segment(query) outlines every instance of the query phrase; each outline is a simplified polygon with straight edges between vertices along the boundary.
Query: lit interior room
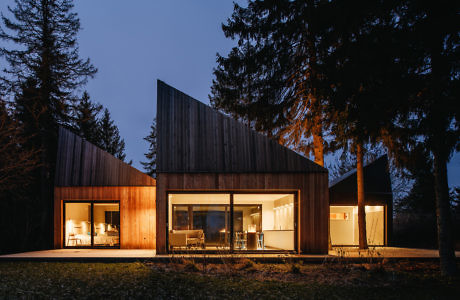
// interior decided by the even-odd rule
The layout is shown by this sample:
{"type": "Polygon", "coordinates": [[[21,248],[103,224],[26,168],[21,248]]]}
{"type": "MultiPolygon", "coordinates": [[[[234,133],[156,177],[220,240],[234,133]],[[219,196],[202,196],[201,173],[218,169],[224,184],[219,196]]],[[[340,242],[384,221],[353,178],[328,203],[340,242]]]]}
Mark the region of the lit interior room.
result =
{"type": "Polygon", "coordinates": [[[65,246],[70,247],[119,247],[120,243],[120,215],[118,203],[94,203],[89,202],[81,203],[66,202],[65,205],[65,246]]]}
{"type": "MultiPolygon", "coordinates": [[[[331,244],[334,246],[354,246],[359,244],[358,213],[358,206],[330,206],[330,228],[331,244]]],[[[385,238],[384,225],[384,206],[365,206],[366,218],[366,232],[368,245],[377,246],[384,245],[385,238]]]]}
{"type": "Polygon", "coordinates": [[[231,241],[233,236],[233,250],[238,251],[248,250],[252,251],[263,250],[294,250],[294,194],[247,194],[233,193],[233,205],[230,205],[231,194],[169,194],[168,220],[169,232],[168,240],[170,249],[209,250],[229,250],[231,241]],[[233,220],[231,220],[231,210],[233,210],[233,220]],[[233,222],[233,232],[230,231],[233,222]]]}

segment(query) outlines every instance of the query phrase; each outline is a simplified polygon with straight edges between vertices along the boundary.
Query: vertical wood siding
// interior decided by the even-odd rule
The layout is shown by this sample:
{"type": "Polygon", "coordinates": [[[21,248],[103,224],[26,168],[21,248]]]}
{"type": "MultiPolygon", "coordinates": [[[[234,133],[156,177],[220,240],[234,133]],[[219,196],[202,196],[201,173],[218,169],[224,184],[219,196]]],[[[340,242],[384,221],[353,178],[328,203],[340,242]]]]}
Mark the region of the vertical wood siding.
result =
{"type": "Polygon", "coordinates": [[[296,173],[278,173],[274,174],[250,173],[239,173],[235,174],[225,173],[159,173],[157,179],[157,217],[156,221],[157,227],[157,253],[166,253],[166,245],[167,217],[166,213],[167,201],[167,192],[173,190],[215,191],[219,190],[246,191],[297,191],[299,203],[298,216],[298,244],[300,253],[311,253],[324,254],[328,252],[329,208],[328,183],[328,173],[312,173],[308,174],[296,173]]]}
{"type": "Polygon", "coordinates": [[[151,177],[97,147],[68,130],[60,126],[59,133],[56,169],[55,186],[155,186],[155,180],[151,177]]]}
{"type": "Polygon", "coordinates": [[[158,149],[157,164],[158,172],[185,173],[196,172],[235,173],[252,173],[299,172],[303,173],[314,172],[327,172],[327,170],[293,151],[279,144],[275,141],[252,130],[247,126],[221,113],[158,80],[157,89],[157,127],[158,149]]]}
{"type": "MultiPolygon", "coordinates": [[[[388,159],[386,155],[379,158],[371,163],[364,166],[364,179],[365,201],[365,205],[382,205],[386,206],[385,222],[386,230],[385,229],[386,234],[385,245],[389,245],[392,241],[393,221],[393,197],[391,184],[391,180],[388,167],[388,159]]],[[[340,178],[334,180],[329,189],[330,205],[357,205],[357,185],[356,170],[354,170],[340,178]]]]}
{"type": "Polygon", "coordinates": [[[120,201],[120,247],[123,249],[156,249],[156,221],[157,216],[156,211],[156,189],[154,186],[148,187],[130,187],[121,186],[117,187],[55,187],[54,192],[55,196],[54,201],[54,248],[63,248],[63,200],[116,200],[120,201]]]}

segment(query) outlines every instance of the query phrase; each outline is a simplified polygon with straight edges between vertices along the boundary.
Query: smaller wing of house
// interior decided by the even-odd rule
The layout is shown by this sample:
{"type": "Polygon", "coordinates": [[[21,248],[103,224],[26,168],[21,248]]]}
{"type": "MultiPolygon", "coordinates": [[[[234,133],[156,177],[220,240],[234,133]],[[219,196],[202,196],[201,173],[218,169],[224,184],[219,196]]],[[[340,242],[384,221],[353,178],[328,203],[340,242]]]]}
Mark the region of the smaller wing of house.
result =
{"type": "Polygon", "coordinates": [[[155,221],[156,209],[156,183],[155,179],[145,174],[68,130],[61,127],[59,133],[54,194],[54,244],[55,248],[69,247],[74,248],[133,248],[156,249],[156,225],[155,221]]]}
{"type": "MultiPolygon", "coordinates": [[[[366,213],[366,220],[367,236],[369,245],[388,245],[389,240],[391,240],[392,224],[392,213],[393,201],[391,185],[391,181],[388,169],[388,157],[385,155],[364,166],[364,182],[366,213]]],[[[334,246],[353,246],[358,244],[357,205],[357,180],[356,169],[353,169],[339,178],[330,182],[329,188],[330,208],[330,224],[331,244],[334,246]]]]}
{"type": "Polygon", "coordinates": [[[59,132],[55,182],[55,186],[64,187],[77,186],[155,186],[155,179],[149,176],[94,145],[67,129],[60,127],[59,132]]]}

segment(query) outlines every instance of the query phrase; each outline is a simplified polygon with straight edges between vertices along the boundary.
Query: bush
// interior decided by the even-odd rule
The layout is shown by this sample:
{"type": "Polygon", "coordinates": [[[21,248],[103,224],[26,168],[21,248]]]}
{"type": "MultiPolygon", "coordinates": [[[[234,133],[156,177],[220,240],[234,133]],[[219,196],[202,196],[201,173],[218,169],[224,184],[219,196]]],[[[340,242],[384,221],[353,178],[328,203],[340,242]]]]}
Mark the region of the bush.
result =
{"type": "Polygon", "coordinates": [[[299,274],[301,273],[300,266],[297,264],[291,264],[290,268],[290,272],[294,274],[299,274]]]}
{"type": "Polygon", "coordinates": [[[256,265],[252,260],[248,259],[244,259],[240,268],[240,270],[243,270],[252,271],[256,270],[256,265]]]}
{"type": "Polygon", "coordinates": [[[193,261],[189,260],[184,260],[183,265],[184,263],[184,270],[188,272],[198,272],[199,270],[198,266],[193,261]]]}

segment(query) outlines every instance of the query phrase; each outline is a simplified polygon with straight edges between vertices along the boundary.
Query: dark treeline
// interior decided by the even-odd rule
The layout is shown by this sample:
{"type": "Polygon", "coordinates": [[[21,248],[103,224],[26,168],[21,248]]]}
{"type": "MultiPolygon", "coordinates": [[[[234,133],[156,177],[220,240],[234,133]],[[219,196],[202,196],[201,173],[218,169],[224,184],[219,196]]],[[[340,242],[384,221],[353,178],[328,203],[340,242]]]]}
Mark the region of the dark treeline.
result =
{"type": "Polygon", "coordinates": [[[460,150],[459,56],[459,1],[381,0],[350,1],[340,0],[309,0],[305,1],[275,0],[269,1],[248,1],[246,8],[235,4],[233,14],[222,27],[226,37],[236,40],[237,44],[226,56],[218,55],[210,97],[213,106],[243,121],[251,127],[306,155],[313,154],[315,162],[324,165],[324,154],[338,151],[353,156],[357,174],[359,237],[360,248],[367,248],[365,226],[363,166],[366,152],[381,144],[392,159],[392,164],[407,174],[415,183],[399,208],[423,207],[435,216],[442,273],[450,275],[456,272],[453,235],[452,209],[447,180],[447,164],[453,152],[460,150]],[[428,191],[421,191],[421,179],[429,182],[428,191]]]}
{"type": "Polygon", "coordinates": [[[120,138],[118,129],[111,118],[109,111],[98,104],[91,101],[88,92],[79,92],[86,82],[96,74],[97,70],[88,59],[80,59],[76,37],[81,25],[70,0],[15,0],[14,6],[2,13],[0,28],[0,39],[4,41],[6,46],[0,48],[0,54],[3,62],[0,77],[0,232],[2,239],[0,246],[0,253],[52,248],[53,244],[53,189],[57,144],[58,126],[65,126],[88,140],[124,161],[124,141],[120,138]]]}
{"type": "Polygon", "coordinates": [[[156,178],[156,168],[157,146],[157,140],[156,123],[156,119],[154,119],[150,127],[150,134],[143,139],[149,144],[148,152],[144,154],[146,159],[146,161],[141,163],[145,169],[145,173],[155,178],[156,178]]]}

